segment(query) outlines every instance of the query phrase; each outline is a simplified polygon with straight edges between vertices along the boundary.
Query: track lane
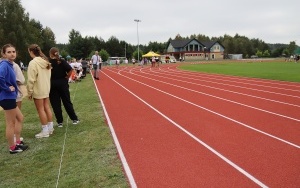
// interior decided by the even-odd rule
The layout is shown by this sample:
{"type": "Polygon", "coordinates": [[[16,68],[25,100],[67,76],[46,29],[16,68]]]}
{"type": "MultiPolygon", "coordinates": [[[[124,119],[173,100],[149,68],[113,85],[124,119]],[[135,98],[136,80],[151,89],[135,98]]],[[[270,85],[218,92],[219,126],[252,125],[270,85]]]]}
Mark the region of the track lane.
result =
{"type": "MultiPolygon", "coordinates": [[[[179,80],[181,79],[199,84],[200,84],[204,87],[218,88],[224,90],[229,90],[233,92],[239,92],[243,91],[242,93],[249,95],[257,96],[257,95],[262,97],[265,98],[269,98],[273,100],[280,101],[285,101],[289,103],[297,104],[299,107],[300,103],[300,99],[299,94],[298,92],[286,92],[285,90],[281,90],[277,91],[265,89],[261,89],[251,86],[253,87],[243,87],[239,85],[231,84],[225,84],[222,80],[214,81],[207,81],[205,77],[201,79],[194,74],[194,76],[188,75],[188,73],[183,73],[179,71],[173,72],[161,72],[157,70],[159,69],[152,69],[151,74],[155,74],[162,75],[166,77],[168,77],[179,80]]],[[[228,79],[226,78],[228,77],[224,76],[224,80],[228,79]]],[[[298,88],[297,87],[292,90],[297,90],[298,88]]]]}
{"type": "MultiPolygon", "coordinates": [[[[198,120],[192,120],[195,122],[191,122],[190,125],[196,124],[197,121],[200,121],[198,120]]],[[[150,97],[151,98],[156,98],[157,97],[156,94],[155,95],[150,97]]],[[[174,107],[178,105],[172,106],[172,104],[170,108],[174,108],[176,108],[174,107]]],[[[226,131],[227,130],[223,130],[221,129],[219,130],[225,131],[226,134],[226,131]]],[[[138,88],[140,87],[137,87],[136,85],[137,90],[139,90],[138,88]]],[[[257,159],[259,158],[257,158],[256,157],[254,161],[257,159]]],[[[120,77],[120,82],[122,80],[120,77]]],[[[174,114],[176,110],[174,109],[174,114]]],[[[230,136],[230,132],[227,132],[229,134],[230,136]]],[[[187,108],[187,109],[188,110],[190,107],[187,108]]],[[[143,93],[142,91],[141,96],[143,93]]],[[[132,83],[129,84],[132,85],[132,83]]],[[[248,141],[247,143],[249,143],[248,141]]],[[[266,143],[268,143],[267,141],[266,143]]],[[[286,169],[285,167],[284,169],[286,169]]],[[[123,81],[124,81],[124,80],[123,79],[123,81]]],[[[140,88],[140,89],[141,89],[142,88],[140,88]]],[[[137,91],[137,92],[138,92],[139,91],[137,91]]],[[[161,104],[160,103],[160,105],[161,105],[161,104]]],[[[159,105],[158,104],[158,106],[159,106],[159,105]]],[[[176,117],[176,114],[175,115],[176,117]]],[[[177,115],[178,117],[178,114],[177,115]]],[[[207,128],[207,127],[206,126],[206,128],[207,128]]],[[[238,132],[238,131],[237,130],[237,132],[238,132]]],[[[232,134],[232,133],[231,132],[231,134],[232,134]]],[[[245,134],[246,134],[246,133],[245,132],[245,134]]],[[[229,139],[230,139],[230,138],[229,137],[229,139]]],[[[289,153],[289,152],[288,151],[288,153],[289,153]]],[[[282,157],[282,156],[281,155],[281,157],[282,157]]],[[[252,160],[252,162],[253,162],[253,161],[252,160]]],[[[265,162],[266,162],[266,161],[265,160],[265,162]]],[[[250,166],[251,166],[251,165],[250,164],[250,166]]],[[[289,174],[289,173],[288,172],[288,174],[289,174]]],[[[281,177],[281,179],[282,179],[282,178],[281,177]]]]}
{"type": "Polygon", "coordinates": [[[290,119],[300,119],[300,115],[297,111],[300,110],[300,106],[295,104],[288,103],[281,101],[276,101],[269,99],[251,95],[251,96],[241,93],[244,91],[237,92],[233,92],[229,90],[220,89],[215,87],[214,88],[204,85],[198,84],[194,82],[176,79],[173,79],[168,76],[160,76],[138,71],[133,71],[133,73],[142,77],[150,79],[154,79],[160,82],[164,82],[164,83],[173,85],[173,86],[188,90],[194,91],[205,95],[217,98],[242,105],[251,107],[263,111],[267,111],[270,113],[276,113],[280,116],[286,116],[290,119]],[[299,110],[295,110],[296,107],[299,110]]]}
{"type": "Polygon", "coordinates": [[[182,92],[182,88],[178,88],[171,85],[166,84],[156,79],[145,78],[143,78],[131,73],[127,73],[123,71],[122,74],[125,74],[135,80],[143,81],[142,82],[156,87],[161,90],[165,90],[169,91],[172,95],[178,96],[178,93],[184,93],[184,98],[191,102],[213,111],[221,114],[234,120],[261,130],[288,141],[298,145],[299,148],[300,143],[300,139],[298,135],[300,134],[300,128],[298,119],[292,120],[285,118],[274,116],[274,114],[267,113],[250,108],[250,109],[240,105],[221,100],[196,93],[192,91],[184,90],[182,92]],[[272,118],[273,122],[271,125],[268,121],[272,118]]]}
{"type": "Polygon", "coordinates": [[[210,152],[207,152],[207,149],[200,145],[177,128],[172,125],[154,111],[138,100],[107,77],[102,75],[100,81],[96,82],[102,97],[119,140],[138,187],[196,187],[200,185],[205,186],[215,186],[223,185],[227,187],[239,186],[248,187],[259,187],[253,181],[246,177],[210,152]],[[103,89],[100,88],[109,88],[109,90],[103,89]]]}

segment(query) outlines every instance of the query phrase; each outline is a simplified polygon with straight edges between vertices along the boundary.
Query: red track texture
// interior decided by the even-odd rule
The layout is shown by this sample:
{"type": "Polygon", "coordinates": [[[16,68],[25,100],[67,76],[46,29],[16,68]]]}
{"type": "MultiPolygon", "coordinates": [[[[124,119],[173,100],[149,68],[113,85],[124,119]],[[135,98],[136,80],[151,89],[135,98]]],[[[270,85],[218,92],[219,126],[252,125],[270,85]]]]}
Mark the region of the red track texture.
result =
{"type": "Polygon", "coordinates": [[[104,67],[100,74],[100,80],[95,80],[109,125],[111,129],[131,187],[175,187],[296,187],[300,187],[300,84],[296,83],[267,80],[191,72],[178,69],[178,64],[169,64],[156,68],[136,66],[120,67],[104,67]]]}

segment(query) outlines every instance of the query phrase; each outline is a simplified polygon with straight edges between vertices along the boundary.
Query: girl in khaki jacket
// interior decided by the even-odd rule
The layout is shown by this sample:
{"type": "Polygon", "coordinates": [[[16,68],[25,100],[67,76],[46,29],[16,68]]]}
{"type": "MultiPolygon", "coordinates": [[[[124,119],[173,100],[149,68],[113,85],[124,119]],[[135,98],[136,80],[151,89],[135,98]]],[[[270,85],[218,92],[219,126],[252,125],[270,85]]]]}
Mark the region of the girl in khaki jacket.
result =
{"type": "Polygon", "coordinates": [[[54,130],[53,125],[52,116],[52,112],[50,108],[49,96],[50,90],[51,66],[51,65],[48,61],[47,57],[43,54],[40,48],[37,44],[33,44],[29,46],[28,51],[30,55],[33,59],[29,62],[27,74],[28,75],[27,82],[28,97],[31,101],[33,98],[42,126],[42,131],[34,136],[37,138],[49,137],[49,134],[52,134],[54,130]]]}

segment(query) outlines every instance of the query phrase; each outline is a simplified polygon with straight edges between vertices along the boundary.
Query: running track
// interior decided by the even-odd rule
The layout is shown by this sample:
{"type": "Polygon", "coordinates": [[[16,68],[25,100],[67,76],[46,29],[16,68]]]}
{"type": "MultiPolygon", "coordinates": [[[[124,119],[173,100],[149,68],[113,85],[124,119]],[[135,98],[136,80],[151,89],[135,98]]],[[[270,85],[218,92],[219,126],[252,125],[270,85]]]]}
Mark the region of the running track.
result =
{"type": "Polygon", "coordinates": [[[119,67],[104,67],[100,74],[100,80],[95,80],[105,114],[131,187],[252,187],[300,187],[300,84],[296,83],[247,78],[201,73],[189,72],[178,69],[178,64],[170,64],[155,68],[137,66],[119,67]]]}

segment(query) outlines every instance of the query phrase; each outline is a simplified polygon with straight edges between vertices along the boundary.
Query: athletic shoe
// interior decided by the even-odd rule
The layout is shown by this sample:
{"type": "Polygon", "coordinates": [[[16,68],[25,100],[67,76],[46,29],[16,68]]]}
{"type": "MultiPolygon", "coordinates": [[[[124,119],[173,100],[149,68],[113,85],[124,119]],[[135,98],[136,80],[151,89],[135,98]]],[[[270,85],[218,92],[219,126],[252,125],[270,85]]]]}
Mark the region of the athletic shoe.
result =
{"type": "Polygon", "coordinates": [[[28,149],[28,146],[23,143],[25,142],[21,142],[21,143],[16,145],[17,148],[18,146],[18,148],[23,150],[24,151],[28,149]]]}
{"type": "Polygon", "coordinates": [[[18,146],[20,145],[16,145],[14,149],[12,151],[11,149],[9,150],[10,154],[14,154],[18,153],[23,152],[22,148],[20,147],[18,146]]]}
{"type": "Polygon", "coordinates": [[[73,120],[73,124],[75,125],[79,123],[81,121],[77,120],[73,120]]]}
{"type": "Polygon", "coordinates": [[[61,128],[62,126],[63,128],[63,123],[58,123],[58,125],[57,126],[61,128]]]}
{"type": "Polygon", "coordinates": [[[21,140],[20,144],[17,145],[24,145],[26,144],[22,141],[21,140]]]}
{"type": "Polygon", "coordinates": [[[37,138],[44,138],[49,137],[49,131],[42,131],[34,136],[37,138]]]}
{"type": "Polygon", "coordinates": [[[54,128],[48,128],[49,130],[49,134],[53,134],[54,130],[54,128]]]}

